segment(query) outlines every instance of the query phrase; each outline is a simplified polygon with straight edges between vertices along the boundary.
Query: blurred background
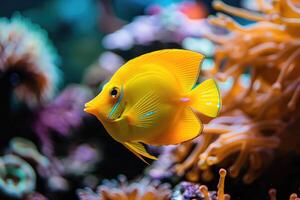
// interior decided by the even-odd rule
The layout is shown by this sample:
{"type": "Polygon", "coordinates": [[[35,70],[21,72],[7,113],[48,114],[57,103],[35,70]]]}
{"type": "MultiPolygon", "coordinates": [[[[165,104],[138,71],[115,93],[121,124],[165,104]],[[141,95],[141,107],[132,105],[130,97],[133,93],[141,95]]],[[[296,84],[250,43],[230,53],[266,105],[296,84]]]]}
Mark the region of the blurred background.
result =
{"type": "MultiPolygon", "coordinates": [[[[33,22],[38,24],[47,31],[50,39],[53,42],[56,49],[61,58],[60,64],[64,79],[63,84],[67,84],[73,82],[79,83],[82,79],[82,75],[90,64],[96,60],[103,51],[107,50],[102,40],[105,35],[112,33],[119,29],[124,25],[129,23],[139,15],[144,15],[151,14],[151,6],[153,10],[158,7],[164,8],[176,3],[185,2],[181,0],[161,0],[163,1],[147,0],[143,1],[133,0],[98,1],[94,0],[75,0],[71,2],[62,0],[46,1],[37,1],[33,0],[25,1],[11,0],[13,1],[2,1],[0,9],[0,17],[12,17],[16,12],[29,19],[33,22]]],[[[207,0],[197,1],[185,1],[188,2],[197,2],[201,8],[200,10],[195,9],[190,11],[185,10],[196,18],[203,18],[210,14],[216,13],[212,8],[211,1],[207,0]]],[[[240,0],[226,0],[226,2],[236,6],[240,6],[240,0]]],[[[165,20],[175,20],[171,14],[165,20]]],[[[139,37],[147,37],[141,33],[139,37]]],[[[142,24],[138,29],[143,29],[142,24]]],[[[127,59],[130,55],[125,55],[127,59]]],[[[114,50],[114,47],[108,47],[114,50]]],[[[124,41],[126,44],[128,41],[124,41]]]]}

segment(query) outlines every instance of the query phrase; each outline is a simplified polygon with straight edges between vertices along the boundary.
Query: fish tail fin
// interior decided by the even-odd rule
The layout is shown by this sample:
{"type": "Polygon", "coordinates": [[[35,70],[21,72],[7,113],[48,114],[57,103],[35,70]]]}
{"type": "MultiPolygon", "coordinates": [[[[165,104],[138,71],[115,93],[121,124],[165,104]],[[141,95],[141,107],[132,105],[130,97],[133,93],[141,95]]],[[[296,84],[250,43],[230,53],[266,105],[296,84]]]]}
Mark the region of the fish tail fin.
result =
{"type": "Polygon", "coordinates": [[[221,109],[221,98],[218,86],[216,82],[212,79],[208,79],[201,83],[195,88],[191,91],[190,96],[190,97],[192,101],[191,107],[201,113],[209,117],[216,117],[219,113],[221,109]]]}

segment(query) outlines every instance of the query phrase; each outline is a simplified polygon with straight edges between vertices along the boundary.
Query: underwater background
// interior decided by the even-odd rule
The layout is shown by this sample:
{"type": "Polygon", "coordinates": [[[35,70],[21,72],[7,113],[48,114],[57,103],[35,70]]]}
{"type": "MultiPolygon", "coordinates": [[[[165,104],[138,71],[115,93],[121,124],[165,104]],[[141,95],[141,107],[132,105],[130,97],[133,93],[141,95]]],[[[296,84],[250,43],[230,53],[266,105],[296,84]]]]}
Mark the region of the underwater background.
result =
{"type": "Polygon", "coordinates": [[[242,199],[296,200],[300,192],[300,0],[226,0],[221,1],[199,0],[46,0],[0,0],[0,200],[24,199],[29,200],[61,200],[65,199],[96,200],[133,200],[200,199],[209,200],[242,199]],[[220,115],[215,119],[203,118],[205,126],[201,136],[182,144],[160,147],[147,146],[147,150],[160,159],[147,165],[108,135],[97,119],[83,112],[84,104],[96,95],[119,67],[127,61],[144,53],[167,48],[181,48],[203,53],[206,57],[202,64],[199,82],[209,78],[217,79],[222,96],[223,105],[220,115]]]}

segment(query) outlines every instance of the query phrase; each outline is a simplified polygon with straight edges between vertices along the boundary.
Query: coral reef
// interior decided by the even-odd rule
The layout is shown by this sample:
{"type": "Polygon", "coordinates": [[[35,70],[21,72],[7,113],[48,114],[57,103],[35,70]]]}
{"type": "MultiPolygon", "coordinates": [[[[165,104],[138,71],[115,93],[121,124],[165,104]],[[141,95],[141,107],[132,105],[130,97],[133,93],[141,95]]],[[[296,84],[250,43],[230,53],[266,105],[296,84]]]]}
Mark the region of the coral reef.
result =
{"type": "Polygon", "coordinates": [[[69,176],[86,177],[93,177],[86,175],[94,169],[95,164],[101,160],[101,155],[99,150],[89,144],[84,143],[73,147],[75,148],[70,150],[67,155],[63,157],[56,157],[53,155],[47,157],[41,154],[34,143],[24,138],[16,137],[11,140],[4,156],[0,158],[0,191],[1,191],[8,196],[16,198],[37,199],[47,199],[43,195],[36,192],[37,177],[43,178],[46,182],[46,186],[51,190],[60,192],[69,190],[70,186],[69,181],[65,178],[69,176]]]}
{"type": "MultiPolygon", "coordinates": [[[[205,37],[216,43],[215,56],[215,64],[213,68],[204,72],[206,77],[215,76],[221,83],[225,82],[226,87],[221,90],[223,97],[223,106],[221,114],[218,118],[212,120],[199,116],[208,122],[201,136],[176,148],[172,152],[168,152],[169,156],[176,158],[163,167],[159,167],[159,163],[155,164],[158,168],[175,171],[177,175],[181,176],[185,175],[188,180],[196,181],[202,179],[207,181],[213,179],[212,167],[216,165],[228,166],[230,177],[236,177],[240,174],[241,168],[247,164],[248,168],[243,178],[245,183],[252,183],[272,161],[276,151],[286,144],[292,142],[297,143],[288,147],[289,152],[299,150],[296,133],[291,133],[290,127],[295,125],[299,119],[300,86],[299,49],[299,38],[295,32],[297,30],[300,13],[294,1],[279,0],[271,3],[258,1],[262,15],[229,6],[220,1],[214,1],[215,8],[242,18],[258,21],[247,26],[240,25],[230,17],[224,14],[219,14],[215,17],[209,18],[210,23],[227,29],[229,34],[223,35],[206,33],[205,37]],[[244,84],[246,79],[250,84],[244,84]],[[233,157],[235,158],[232,164],[233,157]]],[[[157,171],[154,166],[149,172],[153,171],[157,171]]]]}
{"type": "MultiPolygon", "coordinates": [[[[225,169],[220,169],[219,171],[220,179],[219,177],[218,190],[216,191],[208,191],[208,190],[207,186],[189,182],[182,182],[175,187],[172,194],[172,200],[188,200],[192,199],[196,200],[227,200],[232,199],[230,195],[224,193],[225,185],[225,179],[226,173],[227,173],[225,169]]],[[[274,189],[270,189],[269,192],[269,199],[272,200],[276,200],[277,198],[277,191],[274,189]]],[[[296,193],[292,193],[289,198],[289,200],[299,200],[298,196],[296,193]]]]}
{"type": "Polygon", "coordinates": [[[128,182],[125,176],[120,175],[117,180],[110,180],[112,181],[105,180],[102,185],[97,188],[97,192],[95,194],[90,188],[82,189],[78,189],[78,195],[81,200],[128,200],[126,199],[143,200],[145,199],[150,200],[165,200],[169,199],[171,194],[170,185],[166,184],[161,184],[156,181],[151,181],[146,178],[141,179],[131,183],[128,182]]]}
{"type": "Polygon", "coordinates": [[[221,168],[219,172],[220,176],[218,187],[218,191],[208,191],[208,190],[207,186],[188,182],[182,182],[177,186],[175,188],[173,192],[172,197],[173,200],[189,199],[193,199],[214,200],[229,200],[230,198],[229,194],[224,194],[226,170],[222,169],[221,168]]]}
{"type": "Polygon", "coordinates": [[[48,39],[46,32],[36,25],[19,15],[17,15],[10,20],[4,18],[0,18],[0,63],[1,85],[1,93],[9,97],[3,97],[4,99],[9,98],[6,100],[11,101],[11,95],[14,94],[18,97],[18,99],[24,102],[30,106],[33,106],[42,101],[49,99],[55,92],[59,79],[60,74],[57,65],[58,57],[52,45],[48,39]]]}
{"type": "MultiPolygon", "coordinates": [[[[181,200],[201,199],[208,200],[249,199],[300,199],[295,192],[299,193],[300,113],[300,5],[299,0],[250,0],[255,11],[250,11],[228,5],[219,0],[213,2],[214,8],[222,12],[204,19],[208,13],[199,1],[184,1],[169,3],[157,1],[152,2],[142,15],[127,23],[113,14],[118,1],[76,1],[70,8],[68,3],[59,0],[42,2],[45,8],[31,8],[22,13],[48,30],[63,59],[63,69],[66,75],[63,88],[55,95],[61,78],[59,58],[46,33],[43,29],[17,14],[10,19],[0,18],[0,134],[0,199],[45,200],[49,199],[114,200],[164,200],[168,199],[181,200]],[[83,112],[83,106],[90,98],[92,93],[97,93],[106,82],[125,61],[147,52],[165,48],[183,48],[203,53],[207,56],[203,63],[199,82],[209,78],[217,79],[222,96],[223,107],[219,117],[212,119],[198,114],[205,124],[203,132],[199,137],[182,144],[163,147],[146,147],[153,155],[159,155],[159,159],[155,161],[142,173],[146,166],[123,147],[111,139],[97,120],[86,116],[83,112]],[[98,24],[100,31],[92,27],[96,20],[95,12],[97,8],[101,12],[98,24]],[[42,13],[54,13],[52,17],[42,19],[42,13]],[[98,58],[88,69],[86,64],[95,59],[100,54],[98,58]],[[62,6],[68,6],[69,11],[63,12],[62,6]],[[217,174],[219,169],[219,185],[214,188],[218,181],[217,174]],[[113,180],[120,173],[124,173],[128,179],[122,175],[113,180]],[[81,81],[82,71],[86,72],[81,81]],[[75,82],[82,84],[69,84],[75,82]]],[[[5,4],[0,10],[7,9],[5,4]]]]}
{"type": "Polygon", "coordinates": [[[40,154],[35,144],[28,140],[20,137],[15,137],[9,142],[9,146],[5,155],[0,158],[0,189],[7,196],[15,198],[38,199],[46,199],[42,195],[35,192],[37,181],[37,175],[40,175],[39,170],[36,174],[35,168],[49,168],[51,164],[48,158],[40,154]]]}

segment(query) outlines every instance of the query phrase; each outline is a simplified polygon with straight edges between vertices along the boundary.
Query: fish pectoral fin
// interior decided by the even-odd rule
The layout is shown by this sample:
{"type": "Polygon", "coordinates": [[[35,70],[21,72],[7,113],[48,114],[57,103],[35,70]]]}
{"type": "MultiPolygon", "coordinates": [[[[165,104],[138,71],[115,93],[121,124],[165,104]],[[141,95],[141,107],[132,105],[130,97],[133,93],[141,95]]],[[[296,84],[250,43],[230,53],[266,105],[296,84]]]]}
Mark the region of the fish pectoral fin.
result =
{"type": "Polygon", "coordinates": [[[193,139],[198,136],[202,132],[203,128],[203,124],[202,123],[189,106],[182,111],[184,113],[180,114],[180,119],[175,124],[168,132],[165,137],[159,137],[155,142],[159,145],[166,145],[177,144],[193,139]]]}
{"type": "Polygon", "coordinates": [[[142,156],[143,156],[150,159],[156,160],[158,159],[154,156],[153,156],[147,152],[145,148],[141,143],[137,142],[124,142],[123,145],[127,148],[139,158],[146,163],[149,164],[149,163],[144,160],[142,156]]]}
{"type": "Polygon", "coordinates": [[[158,95],[156,95],[154,91],[149,91],[149,92],[145,94],[142,98],[140,98],[134,106],[125,114],[129,124],[133,126],[146,128],[151,126],[156,123],[159,113],[159,99],[158,95]]]}

